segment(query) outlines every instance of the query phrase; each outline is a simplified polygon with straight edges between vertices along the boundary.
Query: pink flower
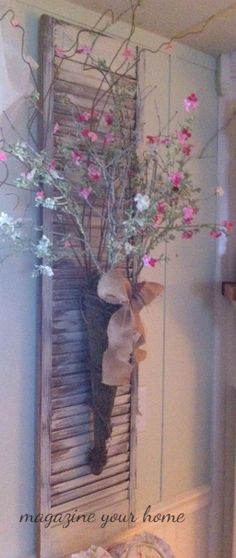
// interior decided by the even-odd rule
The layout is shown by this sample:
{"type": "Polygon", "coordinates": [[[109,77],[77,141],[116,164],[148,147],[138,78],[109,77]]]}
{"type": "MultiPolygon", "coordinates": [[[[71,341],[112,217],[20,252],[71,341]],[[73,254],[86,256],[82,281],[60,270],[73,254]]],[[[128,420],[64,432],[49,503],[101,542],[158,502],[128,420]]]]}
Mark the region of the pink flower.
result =
{"type": "Polygon", "coordinates": [[[39,201],[44,199],[45,197],[45,195],[43,191],[38,191],[35,196],[35,200],[38,200],[39,201]]]}
{"type": "Polygon", "coordinates": [[[56,170],[56,161],[54,158],[50,163],[48,167],[48,169],[49,171],[54,170],[56,170]]]}
{"type": "Polygon", "coordinates": [[[79,166],[84,159],[84,155],[80,152],[78,150],[74,150],[73,152],[72,150],[71,157],[74,163],[78,166],[79,166]]]}
{"type": "Polygon", "coordinates": [[[87,200],[92,191],[92,188],[90,187],[85,187],[81,189],[79,193],[82,198],[86,200],[87,200]]]}
{"type": "Polygon", "coordinates": [[[231,233],[233,229],[233,225],[234,226],[232,222],[231,221],[225,220],[224,222],[223,220],[223,225],[226,229],[228,233],[231,233]]]}
{"type": "Polygon", "coordinates": [[[97,140],[98,136],[97,134],[89,129],[84,129],[82,132],[83,137],[87,138],[88,139],[93,142],[95,142],[97,140]]]}
{"type": "Polygon", "coordinates": [[[126,47],[122,53],[122,55],[126,60],[133,59],[135,57],[135,53],[132,48],[126,47]]]}
{"type": "Polygon", "coordinates": [[[167,53],[169,54],[173,54],[172,53],[175,49],[176,48],[175,44],[171,41],[167,43],[168,44],[163,45],[163,49],[162,50],[167,53]]]}
{"type": "Polygon", "coordinates": [[[53,129],[53,134],[56,134],[58,131],[60,127],[58,122],[56,122],[53,129]]]}
{"type": "Polygon", "coordinates": [[[177,131],[176,134],[176,136],[178,140],[181,144],[185,143],[192,135],[188,128],[184,128],[180,131],[177,131]]]}
{"type": "Polygon", "coordinates": [[[113,116],[114,116],[112,111],[111,111],[104,113],[104,119],[105,123],[107,126],[111,126],[113,123],[113,116]]]}
{"type": "Polygon", "coordinates": [[[170,144],[170,138],[168,137],[161,137],[160,140],[160,144],[167,146],[171,145],[170,144]]]}
{"type": "Polygon", "coordinates": [[[71,241],[67,239],[66,241],[65,239],[64,246],[66,248],[70,248],[72,245],[71,241]]]}
{"type": "Polygon", "coordinates": [[[143,260],[144,266],[149,267],[155,267],[156,262],[157,264],[157,259],[149,256],[148,255],[144,255],[143,260]]]}
{"type": "Polygon", "coordinates": [[[163,213],[159,213],[161,214],[157,214],[155,217],[155,221],[154,226],[157,227],[161,225],[163,221],[163,217],[164,219],[163,213]]]}
{"type": "Polygon", "coordinates": [[[210,236],[214,238],[215,239],[219,238],[222,234],[223,233],[219,231],[215,229],[216,230],[211,230],[210,232],[210,236]]]}
{"type": "Polygon", "coordinates": [[[153,145],[164,145],[169,146],[170,142],[170,138],[169,137],[161,136],[149,135],[145,137],[148,144],[153,145]]]}
{"type": "Polygon", "coordinates": [[[34,167],[32,170],[26,173],[25,174],[25,178],[30,181],[33,180],[34,177],[36,173],[36,169],[34,167]]]}
{"type": "Polygon", "coordinates": [[[56,56],[60,58],[64,58],[64,51],[59,47],[55,47],[55,52],[56,56]]]}
{"type": "Polygon", "coordinates": [[[193,236],[193,231],[189,231],[185,230],[187,231],[183,231],[182,236],[183,239],[191,239],[193,236]]]}
{"type": "Polygon", "coordinates": [[[95,182],[99,181],[101,177],[101,173],[100,169],[93,165],[90,165],[88,169],[88,175],[91,180],[95,182]]]}
{"type": "Polygon", "coordinates": [[[107,135],[106,133],[104,140],[105,144],[110,145],[112,143],[114,143],[115,138],[114,133],[108,133],[107,135]]]}
{"type": "Polygon", "coordinates": [[[76,118],[77,121],[82,122],[89,121],[92,117],[92,113],[90,112],[85,112],[87,111],[80,113],[76,118]]]}
{"type": "Polygon", "coordinates": [[[79,46],[76,52],[80,54],[85,54],[87,55],[91,53],[92,49],[93,48],[87,45],[82,45],[80,46],[79,46]]]}
{"type": "Polygon", "coordinates": [[[199,101],[197,96],[194,92],[184,99],[184,106],[186,111],[189,112],[190,112],[192,108],[194,110],[199,107],[199,101]]]}
{"type": "Polygon", "coordinates": [[[182,182],[184,178],[184,173],[181,171],[174,171],[176,172],[171,172],[169,175],[170,180],[172,184],[175,188],[179,188],[180,187],[182,182]]]}
{"type": "Polygon", "coordinates": [[[151,135],[147,135],[146,138],[147,143],[152,145],[156,144],[157,146],[160,142],[160,137],[158,136],[151,135]]]}
{"type": "Polygon", "coordinates": [[[4,151],[0,151],[0,160],[1,162],[5,162],[7,159],[7,155],[4,151]]]}
{"type": "Polygon", "coordinates": [[[192,222],[194,215],[194,209],[191,207],[184,207],[183,210],[183,219],[184,223],[188,223],[188,224],[192,222]]]}
{"type": "Polygon", "coordinates": [[[14,16],[11,20],[11,22],[12,26],[17,27],[22,27],[21,22],[15,17],[14,16]]]}
{"type": "Polygon", "coordinates": [[[182,150],[183,155],[188,156],[192,155],[191,154],[192,149],[193,145],[192,144],[184,143],[181,148],[182,150]]]}
{"type": "Polygon", "coordinates": [[[158,212],[163,214],[164,213],[165,213],[166,208],[167,210],[168,204],[166,202],[162,201],[160,202],[158,202],[157,205],[157,210],[158,212]]]}

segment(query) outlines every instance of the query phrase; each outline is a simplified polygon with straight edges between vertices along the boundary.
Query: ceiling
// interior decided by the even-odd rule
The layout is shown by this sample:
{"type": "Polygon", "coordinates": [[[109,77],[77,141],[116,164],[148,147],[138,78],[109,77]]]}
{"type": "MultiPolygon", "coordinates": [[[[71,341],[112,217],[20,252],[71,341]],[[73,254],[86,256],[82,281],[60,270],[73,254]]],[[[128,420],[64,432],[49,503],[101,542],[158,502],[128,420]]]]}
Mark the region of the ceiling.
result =
{"type": "MultiPolygon", "coordinates": [[[[229,52],[236,50],[236,3],[228,0],[143,0],[137,12],[136,25],[143,28],[157,33],[165,37],[170,38],[175,37],[181,34],[203,27],[207,19],[213,17],[208,23],[203,31],[199,34],[192,33],[185,37],[180,39],[182,43],[186,44],[210,54],[216,56],[222,53],[229,52]]],[[[130,0],[69,0],[73,3],[101,13],[108,8],[112,8],[115,14],[125,10],[129,5],[130,0]]],[[[121,18],[128,22],[127,15],[121,18]]]]}

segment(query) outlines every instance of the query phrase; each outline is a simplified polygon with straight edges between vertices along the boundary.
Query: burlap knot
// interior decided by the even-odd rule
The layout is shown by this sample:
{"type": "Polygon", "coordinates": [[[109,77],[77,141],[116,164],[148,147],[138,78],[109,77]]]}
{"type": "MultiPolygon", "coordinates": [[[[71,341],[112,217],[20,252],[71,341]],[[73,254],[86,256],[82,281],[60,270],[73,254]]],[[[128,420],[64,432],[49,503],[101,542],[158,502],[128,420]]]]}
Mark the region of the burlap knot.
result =
{"type": "Polygon", "coordinates": [[[116,304],[121,304],[121,306],[111,317],[109,321],[107,330],[108,342],[108,347],[103,355],[102,376],[102,383],[114,386],[129,384],[134,362],[139,362],[144,359],[147,352],[139,347],[145,343],[144,329],[139,314],[142,308],[150,303],[162,292],[164,287],[158,283],[145,281],[138,283],[133,287],[129,281],[120,271],[114,270],[114,271],[103,274],[98,283],[97,292],[98,296],[107,303],[116,304]]]}

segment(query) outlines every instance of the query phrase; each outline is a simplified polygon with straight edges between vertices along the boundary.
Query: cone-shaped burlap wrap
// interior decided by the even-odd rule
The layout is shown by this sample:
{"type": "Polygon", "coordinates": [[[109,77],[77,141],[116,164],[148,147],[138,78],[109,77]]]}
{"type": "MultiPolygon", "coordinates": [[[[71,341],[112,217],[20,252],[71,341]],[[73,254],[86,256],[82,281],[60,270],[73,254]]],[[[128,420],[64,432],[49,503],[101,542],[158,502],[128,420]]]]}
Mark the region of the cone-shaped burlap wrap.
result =
{"type": "Polygon", "coordinates": [[[107,327],[112,314],[118,310],[120,306],[106,303],[99,298],[96,291],[85,293],[84,298],[89,343],[90,359],[90,370],[93,414],[94,420],[94,446],[90,453],[90,458],[91,470],[93,474],[98,475],[102,472],[107,460],[106,440],[111,436],[111,417],[117,386],[109,386],[102,383],[102,367],[103,355],[108,346],[107,327]]]}
{"type": "Polygon", "coordinates": [[[133,287],[120,271],[115,270],[108,273],[104,273],[100,279],[95,278],[91,290],[87,291],[84,296],[87,325],[89,341],[92,400],[94,419],[94,446],[90,455],[91,469],[93,474],[100,475],[107,460],[106,441],[111,434],[111,418],[117,386],[130,384],[133,366],[133,361],[139,362],[145,358],[146,353],[139,348],[145,341],[143,328],[139,315],[141,309],[148,304],[162,292],[163,287],[156,283],[146,282],[138,283],[133,287]]]}

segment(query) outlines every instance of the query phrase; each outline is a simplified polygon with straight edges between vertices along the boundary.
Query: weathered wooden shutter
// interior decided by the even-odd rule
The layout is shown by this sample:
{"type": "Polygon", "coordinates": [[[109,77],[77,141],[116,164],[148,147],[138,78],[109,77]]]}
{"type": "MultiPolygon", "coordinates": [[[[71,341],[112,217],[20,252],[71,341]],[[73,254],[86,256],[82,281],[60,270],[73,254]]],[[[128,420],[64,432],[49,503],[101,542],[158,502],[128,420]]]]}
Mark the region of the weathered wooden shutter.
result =
{"type": "MultiPolygon", "coordinates": [[[[54,266],[54,278],[42,278],[42,337],[39,400],[38,502],[37,511],[41,516],[42,522],[38,522],[38,558],[61,558],[92,543],[96,543],[115,532],[124,528],[124,524],[117,521],[104,529],[100,527],[102,514],[125,514],[128,520],[129,511],[134,511],[134,464],[135,454],[129,450],[134,444],[135,431],[130,386],[118,388],[113,415],[113,433],[108,445],[108,462],[102,474],[97,476],[91,474],[88,459],[88,452],[92,445],[93,437],[87,332],[80,303],[79,288],[83,275],[73,263],[63,262],[54,266]],[[75,522],[76,515],[94,513],[96,521],[89,523],[82,520],[75,522]],[[67,528],[58,522],[68,513],[75,518],[67,528]],[[50,527],[45,527],[44,516],[54,514],[50,527]]],[[[75,54],[72,59],[63,61],[55,55],[55,46],[67,51],[75,40],[79,29],[43,15],[41,24],[40,37],[42,90],[45,98],[41,133],[42,142],[52,157],[57,157],[57,141],[66,137],[73,138],[73,121],[63,100],[66,93],[81,110],[88,110],[91,106],[98,80],[92,72],[83,72],[79,56],[75,54]],[[56,121],[59,125],[58,135],[52,133],[56,121]]],[[[53,239],[54,232],[69,225],[64,220],[58,222],[50,211],[44,211],[44,231],[53,239]]],[[[101,52],[101,58],[111,57],[117,47],[117,42],[106,36],[100,38],[96,49],[101,52]]],[[[91,232],[96,242],[97,235],[96,226],[91,232]]],[[[133,81],[137,77],[134,73],[127,78],[133,81]]],[[[86,32],[82,40],[86,44],[86,32]]]]}

